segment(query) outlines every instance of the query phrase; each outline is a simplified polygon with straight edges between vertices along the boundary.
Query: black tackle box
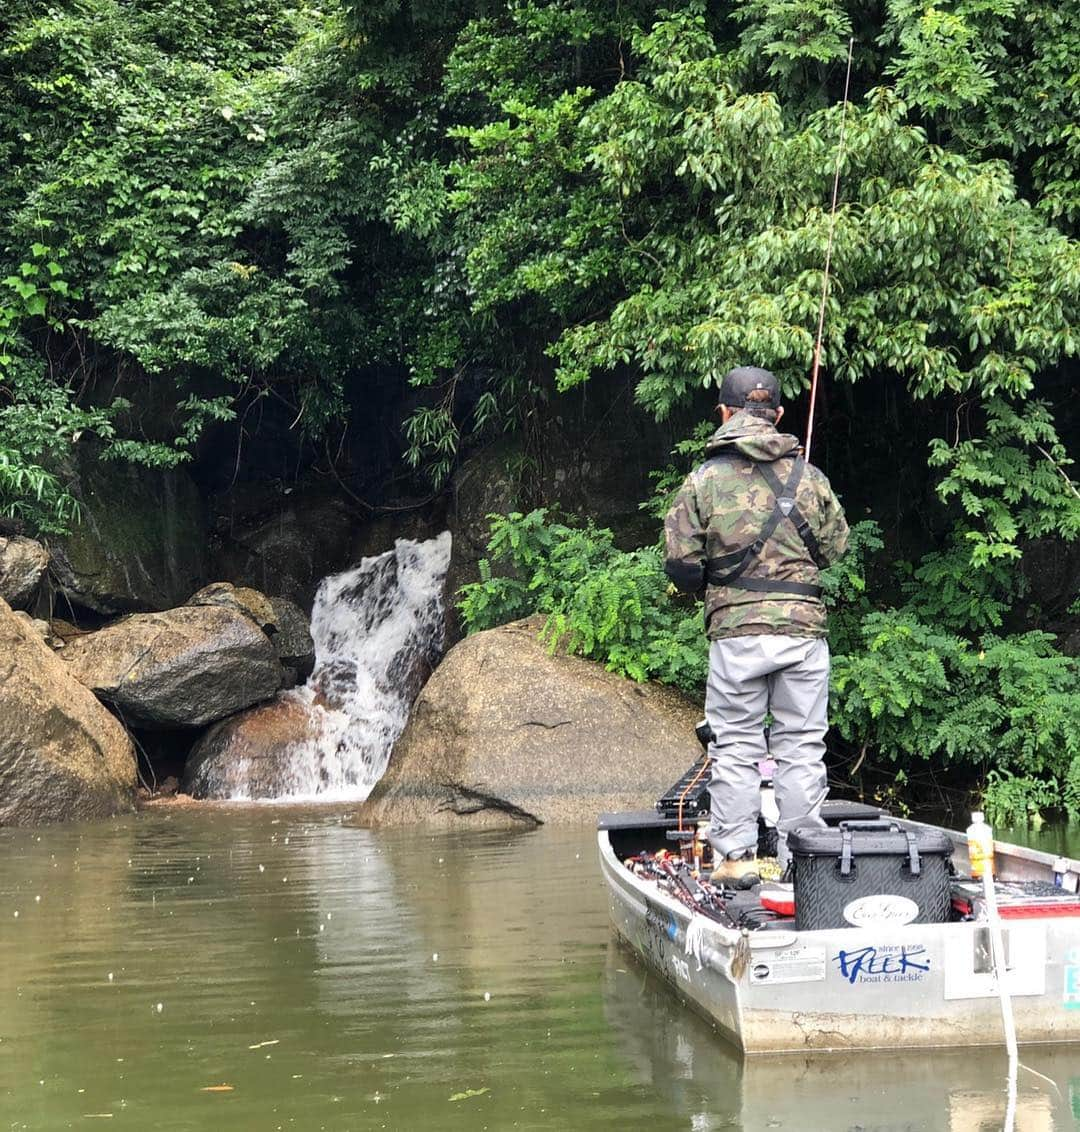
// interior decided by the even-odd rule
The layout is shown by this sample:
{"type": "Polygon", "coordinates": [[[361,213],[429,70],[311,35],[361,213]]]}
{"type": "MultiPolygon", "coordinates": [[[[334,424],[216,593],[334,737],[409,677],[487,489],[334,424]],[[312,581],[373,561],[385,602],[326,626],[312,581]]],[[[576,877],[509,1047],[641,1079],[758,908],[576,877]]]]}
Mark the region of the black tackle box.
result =
{"type": "Polygon", "coordinates": [[[949,861],[954,845],[944,832],[931,829],[907,830],[888,818],[864,821],[843,821],[836,828],[798,830],[788,836],[792,860],[797,930],[814,930],[890,924],[945,922],[950,916],[950,880],[949,861]],[[875,897],[900,897],[904,900],[871,900],[875,897]]]}

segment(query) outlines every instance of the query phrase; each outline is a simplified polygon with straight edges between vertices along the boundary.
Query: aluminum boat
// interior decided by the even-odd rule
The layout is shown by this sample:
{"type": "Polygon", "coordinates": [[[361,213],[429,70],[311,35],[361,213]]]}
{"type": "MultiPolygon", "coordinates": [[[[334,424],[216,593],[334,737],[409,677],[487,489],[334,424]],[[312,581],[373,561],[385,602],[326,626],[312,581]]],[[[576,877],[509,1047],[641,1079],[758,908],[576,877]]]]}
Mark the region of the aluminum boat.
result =
{"type": "MultiPolygon", "coordinates": [[[[1002,1021],[987,921],[971,910],[944,922],[899,924],[887,921],[820,930],[795,930],[791,919],[754,919],[749,927],[723,915],[705,915],[684,898],[637,874],[627,861],[672,845],[666,836],[677,820],[648,811],[600,816],[597,842],[615,932],[651,968],[745,1054],[814,1050],[885,1049],[1001,1045],[1002,1021]]],[[[998,887],[1059,892],[1059,900],[1002,901],[1006,967],[1004,983],[1011,997],[1019,1043],[1060,1043],[1080,1040],[1080,862],[998,841],[994,844],[998,887]]],[[[961,887],[968,863],[966,835],[944,830],[953,847],[952,866],[961,887]]],[[[914,832],[937,828],[895,817],[898,827],[914,832]]]]}

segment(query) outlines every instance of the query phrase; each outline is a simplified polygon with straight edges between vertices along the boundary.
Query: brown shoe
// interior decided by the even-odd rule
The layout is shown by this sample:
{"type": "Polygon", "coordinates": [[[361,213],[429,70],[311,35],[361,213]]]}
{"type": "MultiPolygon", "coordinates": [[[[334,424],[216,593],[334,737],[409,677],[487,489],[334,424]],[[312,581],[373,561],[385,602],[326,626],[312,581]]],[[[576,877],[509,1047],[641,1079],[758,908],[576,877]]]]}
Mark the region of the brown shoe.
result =
{"type": "Polygon", "coordinates": [[[745,850],[726,857],[718,862],[711,875],[711,882],[716,885],[724,885],[738,889],[748,889],[761,882],[754,850],[745,850]]]}

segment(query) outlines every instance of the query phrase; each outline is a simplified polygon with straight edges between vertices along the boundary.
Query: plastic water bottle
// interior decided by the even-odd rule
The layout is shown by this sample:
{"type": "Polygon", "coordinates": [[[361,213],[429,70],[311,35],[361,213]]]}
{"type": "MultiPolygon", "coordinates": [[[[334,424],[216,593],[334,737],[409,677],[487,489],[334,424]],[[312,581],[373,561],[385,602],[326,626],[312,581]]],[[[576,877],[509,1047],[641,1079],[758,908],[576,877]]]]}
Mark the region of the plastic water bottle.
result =
{"type": "Polygon", "coordinates": [[[970,873],[973,878],[981,878],[987,871],[991,878],[994,874],[994,841],[992,829],[985,821],[983,812],[975,810],[972,814],[972,821],[966,831],[968,843],[970,873]]]}

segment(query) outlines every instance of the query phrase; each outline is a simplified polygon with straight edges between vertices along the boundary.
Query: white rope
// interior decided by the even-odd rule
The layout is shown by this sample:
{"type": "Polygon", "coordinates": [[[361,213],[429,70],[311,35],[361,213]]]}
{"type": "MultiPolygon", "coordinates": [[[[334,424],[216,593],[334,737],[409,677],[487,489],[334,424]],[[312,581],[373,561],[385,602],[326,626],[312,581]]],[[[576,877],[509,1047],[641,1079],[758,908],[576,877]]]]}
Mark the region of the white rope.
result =
{"type": "Polygon", "coordinates": [[[1003,1132],[1013,1132],[1016,1117],[1018,1056],[1016,1032],[1011,998],[1006,983],[1007,972],[1001,923],[990,863],[986,861],[983,868],[983,887],[988,919],[992,958],[1000,1005],[1002,1021],[1008,1057],[1008,1098],[1003,1132]]]}

